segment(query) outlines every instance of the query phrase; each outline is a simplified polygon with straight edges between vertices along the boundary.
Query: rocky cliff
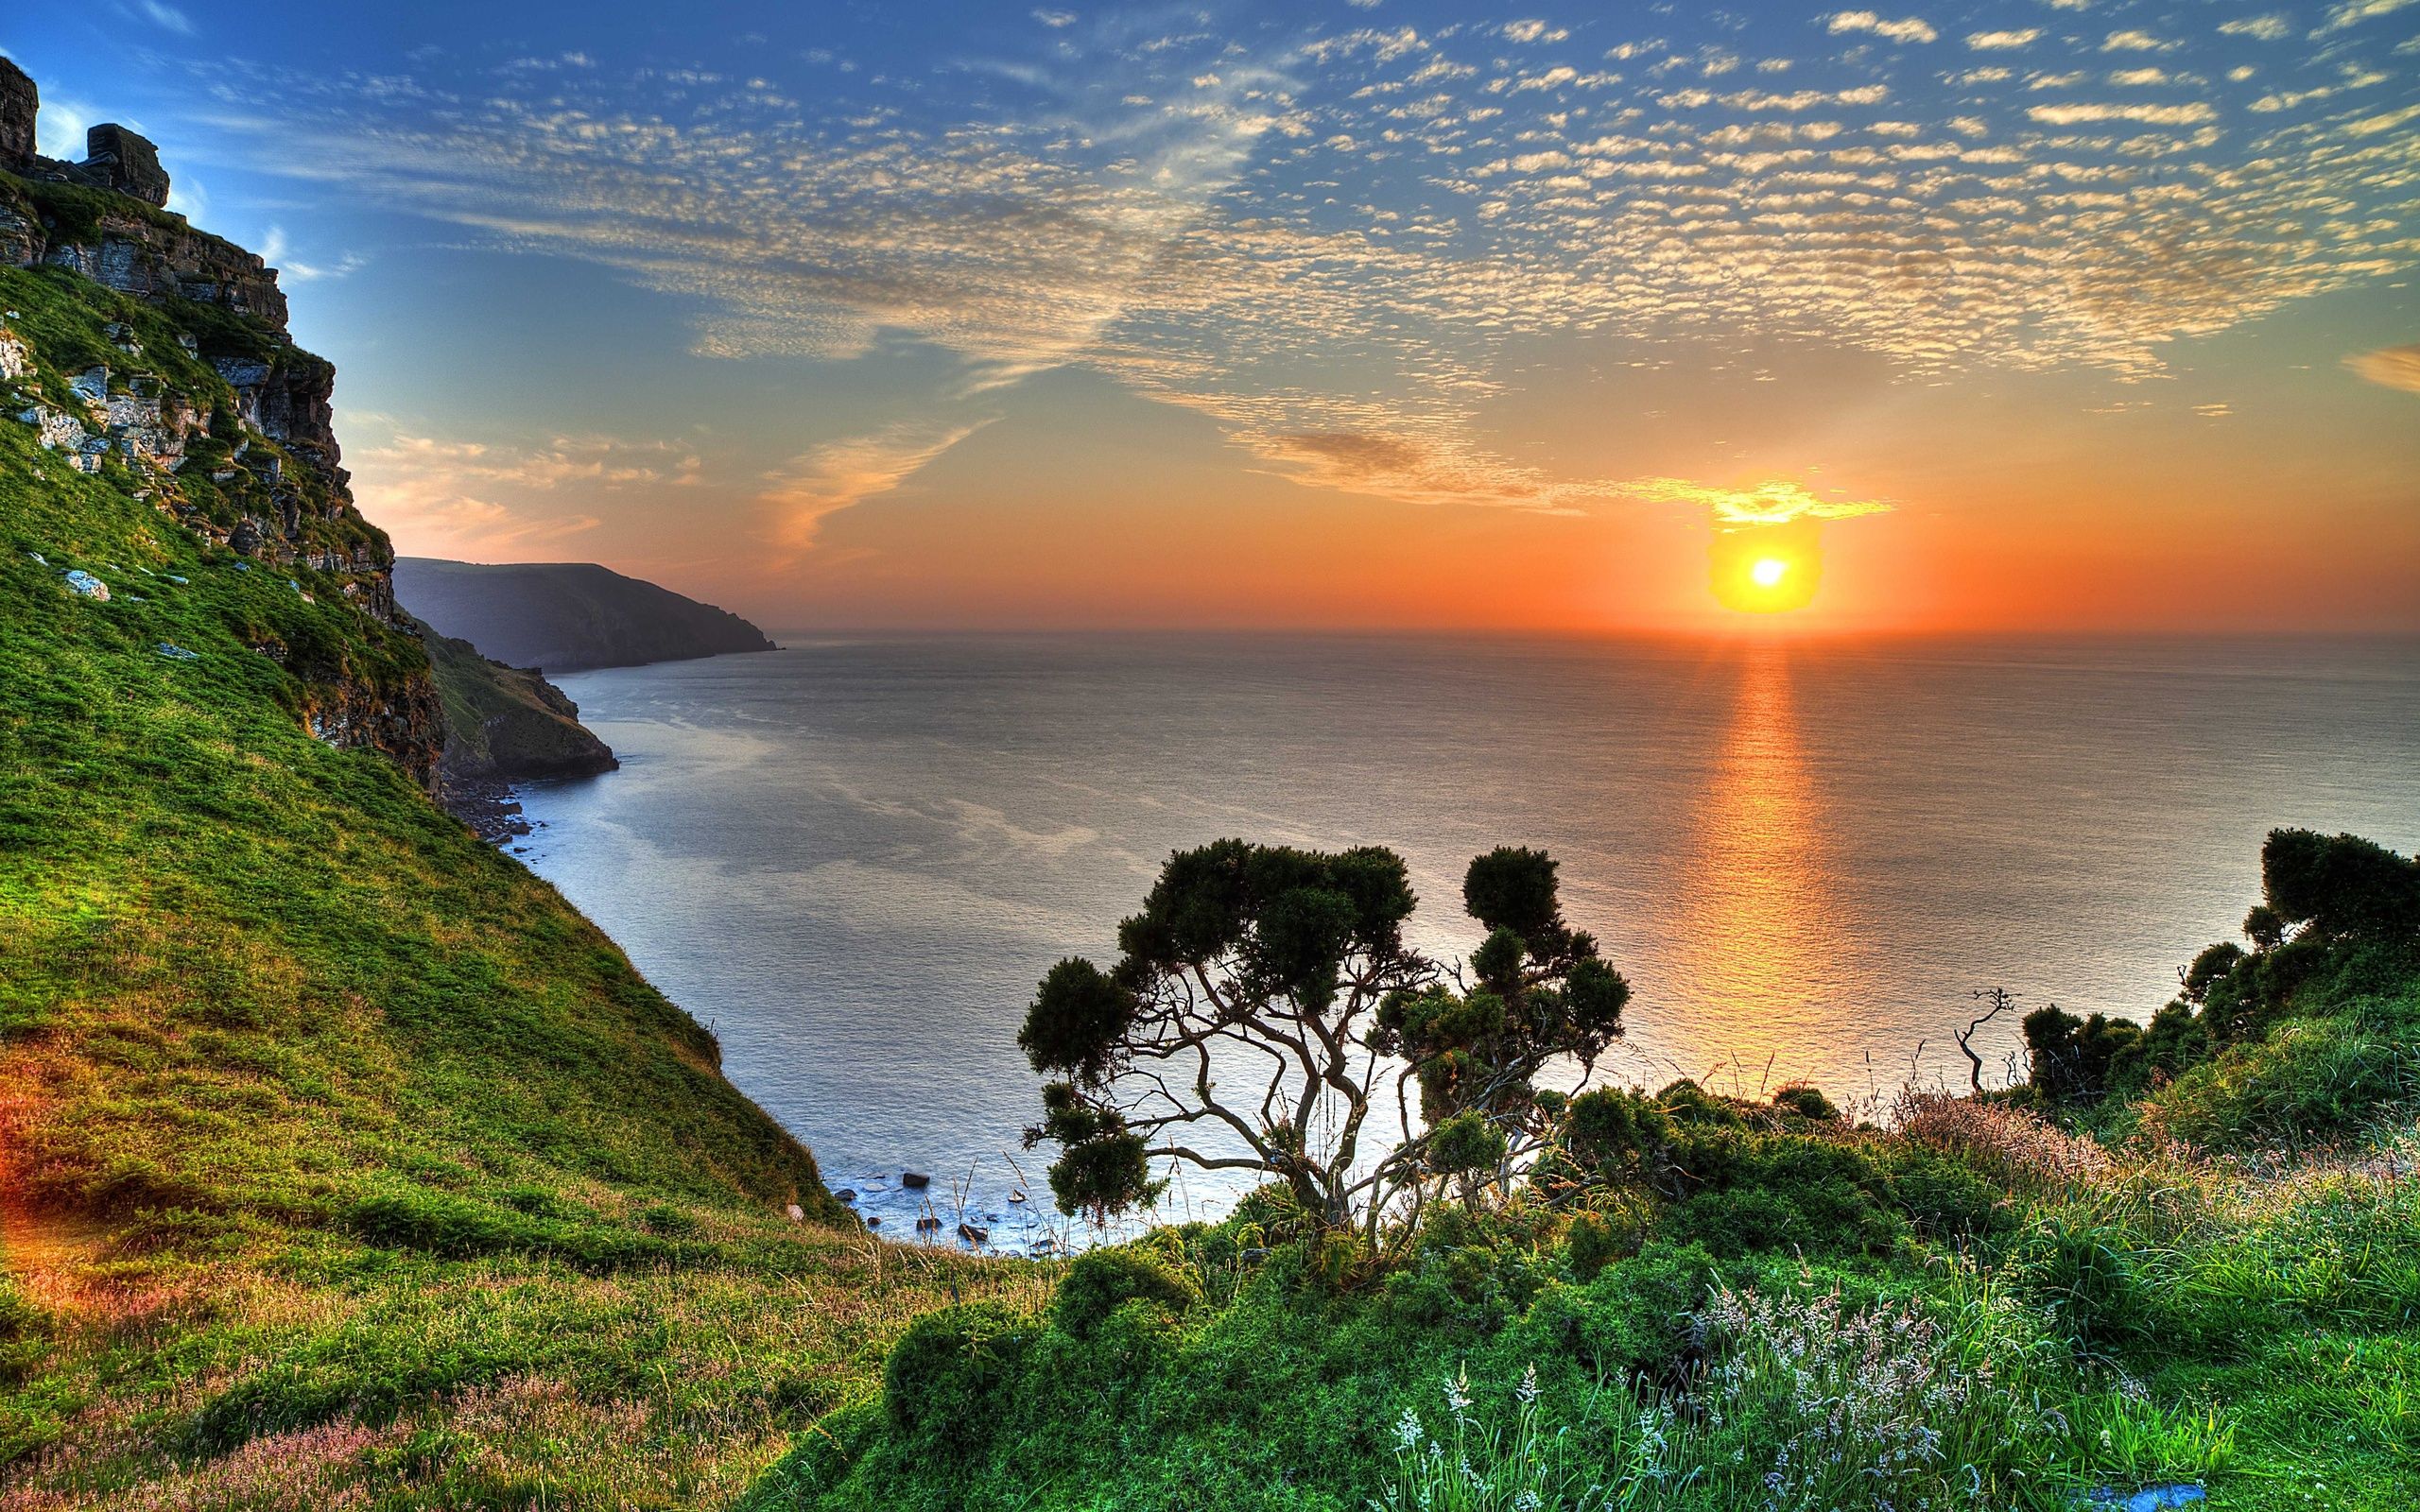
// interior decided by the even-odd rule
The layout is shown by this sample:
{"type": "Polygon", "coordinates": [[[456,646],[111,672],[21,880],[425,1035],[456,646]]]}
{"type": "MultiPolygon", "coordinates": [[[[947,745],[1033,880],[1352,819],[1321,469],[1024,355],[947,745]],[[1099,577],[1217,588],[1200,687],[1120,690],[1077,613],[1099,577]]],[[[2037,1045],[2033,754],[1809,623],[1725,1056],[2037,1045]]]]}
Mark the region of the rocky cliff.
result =
{"type": "Polygon", "coordinates": [[[397,562],[397,590],[403,605],[444,634],[469,639],[488,654],[518,666],[536,666],[555,674],[776,648],[757,627],[730,612],[592,563],[529,563],[492,565],[407,558],[397,562]]]}
{"type": "Polygon", "coordinates": [[[433,785],[442,741],[441,704],[414,627],[396,607],[389,542],[355,510],[330,419],[334,367],[292,343],[276,274],[261,258],[165,211],[170,182],[150,143],[119,125],[93,127],[81,163],[54,161],[34,151],[37,88],[15,65],[0,58],[0,265],[36,275],[12,286],[10,307],[0,309],[0,411],[27,426],[62,466],[110,479],[226,554],[237,567],[284,575],[305,602],[349,603],[372,627],[365,646],[310,627],[264,627],[254,647],[301,679],[290,704],[315,734],[336,746],[371,746],[392,754],[424,785],[433,785]]]}

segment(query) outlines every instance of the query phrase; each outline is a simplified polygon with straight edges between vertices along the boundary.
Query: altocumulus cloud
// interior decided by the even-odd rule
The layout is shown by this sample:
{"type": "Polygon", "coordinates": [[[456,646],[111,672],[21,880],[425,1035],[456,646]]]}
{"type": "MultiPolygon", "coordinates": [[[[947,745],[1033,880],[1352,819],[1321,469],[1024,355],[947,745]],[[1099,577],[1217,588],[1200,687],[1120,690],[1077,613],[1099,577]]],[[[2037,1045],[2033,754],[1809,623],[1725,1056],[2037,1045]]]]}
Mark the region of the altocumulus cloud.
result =
{"type": "MultiPolygon", "coordinates": [[[[1314,484],[1411,500],[1572,510],[1623,498],[1687,498],[1677,480],[1568,477],[1509,460],[1485,441],[1485,408],[1515,392],[1509,346],[1588,333],[1636,341],[1816,335],[1928,380],[1984,366],[2156,377],[2174,343],[2407,268],[2414,262],[2412,104],[2383,68],[2284,95],[2206,83],[2263,25],[2174,41],[2144,32],[1961,31],[1974,47],[2025,53],[2033,68],[1970,71],[1949,97],[1924,58],[1934,22],[1862,9],[1822,13],[1810,56],[1786,60],[1790,91],[1675,86],[1730,71],[1730,53],[1530,19],[1482,34],[1359,26],[1263,49],[1217,34],[1112,34],[1108,22],[1043,10],[1050,60],[1014,65],[1017,108],[860,77],[809,103],[763,79],[589,66],[435,81],[398,75],[342,83],[233,70],[217,78],[220,123],[277,141],[276,161],[369,199],[470,229],[498,247],[593,262],[694,304],[700,352],[844,361],[901,338],[951,353],[962,369],[942,409],[1050,367],[1084,363],[1155,399],[1206,413],[1272,471],[1314,484]],[[2165,55],[2121,88],[2161,88],[2159,98],[2042,99],[2107,72],[2110,51],[2165,55]],[[2327,97],[2358,87],[2358,112],[2327,97]]],[[[803,549],[830,512],[890,490],[969,433],[967,420],[906,421],[805,452],[764,489],[778,535],[803,549]]],[[[1710,510],[1847,507],[1824,499],[1740,504],[1715,491],[1692,500],[1710,510]]],[[[2329,12],[2346,26],[2398,7],[2364,0],[2329,12]]]]}

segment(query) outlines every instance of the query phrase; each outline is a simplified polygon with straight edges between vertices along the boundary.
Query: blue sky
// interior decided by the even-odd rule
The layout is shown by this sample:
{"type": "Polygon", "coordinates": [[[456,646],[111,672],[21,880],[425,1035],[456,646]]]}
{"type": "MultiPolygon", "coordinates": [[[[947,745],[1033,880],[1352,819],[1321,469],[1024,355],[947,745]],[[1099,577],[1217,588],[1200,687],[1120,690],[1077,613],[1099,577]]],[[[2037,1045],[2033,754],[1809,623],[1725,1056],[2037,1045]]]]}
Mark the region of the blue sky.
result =
{"type": "Polygon", "coordinates": [[[2161,574],[2207,575],[2284,536],[2299,544],[2264,565],[2281,623],[2410,623],[2420,593],[2420,0],[2281,5],[2058,0],[1884,8],[1425,5],[566,7],[103,3],[0,21],[0,43],[43,87],[45,143],[73,156],[84,123],[125,119],[159,141],[183,210],[283,266],[301,340],[338,360],[340,423],[365,507],[407,548],[486,558],[596,558],[720,596],[777,623],[1677,623],[1704,608],[1703,535],[1785,522],[1824,531],[1848,619],[1917,622],[1978,593],[2006,619],[2094,623],[2092,594],[2188,616],[2161,574]],[[1539,585],[1456,604],[1457,563],[1539,585]],[[2057,594],[1983,570],[2013,552],[2072,582],[2057,594]]]}

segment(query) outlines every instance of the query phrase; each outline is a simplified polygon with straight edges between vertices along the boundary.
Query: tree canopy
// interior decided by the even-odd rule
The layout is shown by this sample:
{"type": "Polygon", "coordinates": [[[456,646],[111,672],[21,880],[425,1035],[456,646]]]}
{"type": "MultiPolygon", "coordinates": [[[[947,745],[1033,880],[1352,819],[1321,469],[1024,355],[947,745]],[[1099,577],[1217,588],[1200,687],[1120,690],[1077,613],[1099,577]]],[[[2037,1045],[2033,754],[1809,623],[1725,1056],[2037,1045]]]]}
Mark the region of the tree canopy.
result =
{"type": "Polygon", "coordinates": [[[1619,1033],[1629,985],[1562,916],[1555,861],[1542,851],[1503,847],[1473,860],[1463,887],[1466,911],[1489,932],[1464,970],[1445,968],[1407,945],[1403,932],[1417,904],[1402,858],[1378,847],[1323,852],[1227,840],[1172,854],[1138,913],[1119,926],[1120,958],[1106,971],[1084,959],[1063,960],[1043,978],[1018,1040],[1032,1065],[1046,1075],[1042,1119],[1026,1137],[1061,1145],[1050,1177],[1061,1210],[1104,1217],[1156,1198],[1160,1162],[1264,1173],[1285,1184],[1304,1210],[1327,1225],[1377,1224],[1392,1204],[1450,1179],[1469,1191],[1507,1180],[1550,1133],[1556,1100],[1534,1086],[1548,1062],[1568,1056],[1587,1071],[1619,1033]],[[1390,1091],[1407,1139],[1380,1151],[1363,1147],[1372,1107],[1390,1091]]]}

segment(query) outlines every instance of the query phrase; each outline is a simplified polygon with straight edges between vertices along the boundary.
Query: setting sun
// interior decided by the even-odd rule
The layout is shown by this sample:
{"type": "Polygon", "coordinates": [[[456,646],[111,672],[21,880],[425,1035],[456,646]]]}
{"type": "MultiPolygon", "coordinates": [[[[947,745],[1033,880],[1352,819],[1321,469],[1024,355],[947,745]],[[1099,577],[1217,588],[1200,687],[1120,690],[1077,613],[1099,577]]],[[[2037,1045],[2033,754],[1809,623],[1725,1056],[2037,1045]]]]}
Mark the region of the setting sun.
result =
{"type": "Polygon", "coordinates": [[[1750,574],[1752,580],[1759,587],[1772,588],[1779,584],[1788,573],[1789,565],[1785,560],[1774,558],[1763,558],[1756,560],[1752,567],[1750,574]]]}

